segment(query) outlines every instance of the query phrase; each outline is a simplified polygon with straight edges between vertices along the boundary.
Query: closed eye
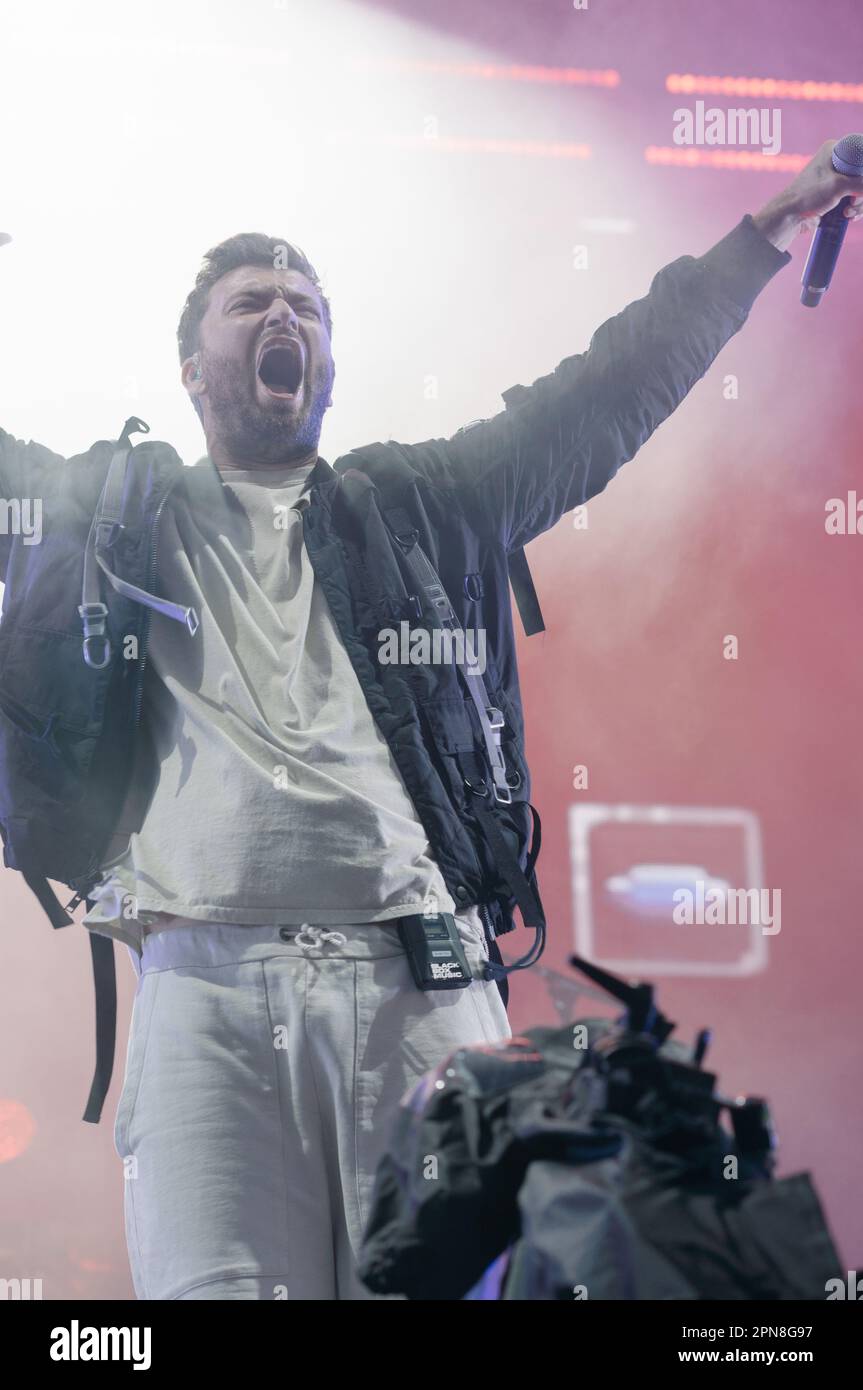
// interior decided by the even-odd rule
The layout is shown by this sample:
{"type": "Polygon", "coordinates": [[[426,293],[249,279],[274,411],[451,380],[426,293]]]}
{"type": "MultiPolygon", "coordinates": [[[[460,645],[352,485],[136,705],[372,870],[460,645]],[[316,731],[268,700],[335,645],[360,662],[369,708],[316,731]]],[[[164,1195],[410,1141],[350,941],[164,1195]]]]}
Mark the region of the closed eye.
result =
{"type": "MultiPolygon", "coordinates": [[[[249,297],[245,297],[234,302],[231,307],[232,310],[238,309],[243,310],[250,308],[263,308],[264,300],[249,297]]],[[[311,314],[317,317],[319,313],[318,307],[310,301],[306,301],[301,304],[299,311],[305,314],[311,314]]]]}

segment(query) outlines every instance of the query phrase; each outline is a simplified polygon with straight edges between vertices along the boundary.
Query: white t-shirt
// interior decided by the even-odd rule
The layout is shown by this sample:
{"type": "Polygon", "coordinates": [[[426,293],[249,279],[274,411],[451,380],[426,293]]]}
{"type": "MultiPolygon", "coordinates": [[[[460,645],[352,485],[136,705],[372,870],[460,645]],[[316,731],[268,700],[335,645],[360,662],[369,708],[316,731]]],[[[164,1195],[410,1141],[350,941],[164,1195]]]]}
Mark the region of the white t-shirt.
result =
{"type": "Polygon", "coordinates": [[[411,912],[456,910],[395,762],[371,715],[304,546],[301,512],[311,465],[216,473],[209,464],[188,470],[165,504],[159,523],[155,594],[197,609],[201,625],[194,637],[176,620],[152,612],[136,765],[120,826],[138,825],[123,853],[103,865],[103,881],[91,891],[96,903],[84,925],[140,950],[143,933],[176,920],[257,925],[313,923],[331,925],[385,921],[411,912]]]}

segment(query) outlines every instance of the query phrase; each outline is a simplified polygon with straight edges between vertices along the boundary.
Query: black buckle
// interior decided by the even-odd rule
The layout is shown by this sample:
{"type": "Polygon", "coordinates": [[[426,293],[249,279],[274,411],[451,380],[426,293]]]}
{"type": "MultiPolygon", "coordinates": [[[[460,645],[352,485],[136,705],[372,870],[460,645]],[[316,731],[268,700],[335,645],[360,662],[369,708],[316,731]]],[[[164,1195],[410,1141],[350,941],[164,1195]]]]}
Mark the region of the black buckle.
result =
{"type": "Polygon", "coordinates": [[[111,521],[103,520],[98,523],[96,533],[96,549],[103,550],[109,548],[114,544],[117,532],[126,529],[125,525],[117,520],[111,521]]]}

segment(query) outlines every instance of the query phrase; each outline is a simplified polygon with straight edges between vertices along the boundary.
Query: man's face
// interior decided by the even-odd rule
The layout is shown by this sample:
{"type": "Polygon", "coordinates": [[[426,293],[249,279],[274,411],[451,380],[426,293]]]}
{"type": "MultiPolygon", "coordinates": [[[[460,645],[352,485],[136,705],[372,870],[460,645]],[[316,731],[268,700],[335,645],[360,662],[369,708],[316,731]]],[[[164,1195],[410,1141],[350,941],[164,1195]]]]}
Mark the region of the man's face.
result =
{"type": "Polygon", "coordinates": [[[194,359],[183,362],[182,379],[187,388],[198,385],[209,448],[216,440],[230,456],[260,463],[282,463],[317,447],[324,413],[330,403],[335,369],[320,296],[312,282],[298,270],[250,266],[231,271],[213,285],[199,331],[200,383],[193,380],[194,359]]]}

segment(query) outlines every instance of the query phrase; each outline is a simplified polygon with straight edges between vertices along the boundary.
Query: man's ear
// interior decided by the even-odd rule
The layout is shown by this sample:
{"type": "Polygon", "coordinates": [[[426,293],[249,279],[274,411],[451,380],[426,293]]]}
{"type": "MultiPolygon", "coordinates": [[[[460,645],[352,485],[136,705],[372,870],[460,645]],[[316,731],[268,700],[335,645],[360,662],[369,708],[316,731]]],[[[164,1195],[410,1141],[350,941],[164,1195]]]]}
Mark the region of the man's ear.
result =
{"type": "MultiPolygon", "coordinates": [[[[335,377],[336,369],[335,361],[332,359],[332,377],[334,382],[335,377]]],[[[327,402],[327,407],[331,407],[333,404],[332,395],[331,393],[327,402]]],[[[331,384],[331,390],[332,388],[332,382],[331,384]]]]}
{"type": "Polygon", "coordinates": [[[192,399],[200,414],[199,403],[196,399],[206,392],[206,385],[200,367],[200,353],[196,352],[183,361],[181,368],[181,383],[192,399]]]}

